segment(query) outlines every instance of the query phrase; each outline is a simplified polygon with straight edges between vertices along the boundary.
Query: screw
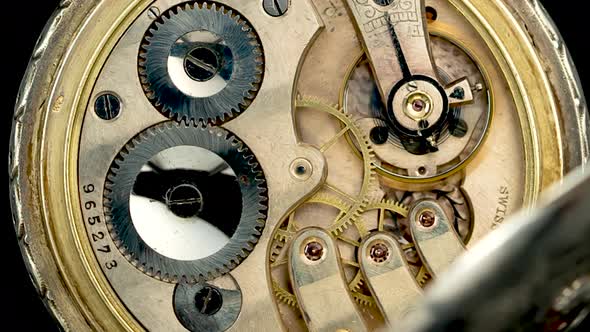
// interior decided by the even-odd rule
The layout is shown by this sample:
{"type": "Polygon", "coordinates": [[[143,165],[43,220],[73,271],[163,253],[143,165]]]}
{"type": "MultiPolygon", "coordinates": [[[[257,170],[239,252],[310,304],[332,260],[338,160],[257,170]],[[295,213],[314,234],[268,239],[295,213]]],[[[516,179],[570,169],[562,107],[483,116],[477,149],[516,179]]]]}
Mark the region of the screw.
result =
{"type": "Polygon", "coordinates": [[[378,145],[380,145],[384,144],[388,141],[389,137],[389,129],[386,127],[381,126],[377,126],[372,129],[370,133],[370,137],[372,142],[378,145]]]}
{"type": "Polygon", "coordinates": [[[109,93],[100,95],[95,102],[95,112],[98,117],[104,120],[112,120],[116,118],[119,114],[121,109],[121,103],[118,97],[109,93]]]}
{"type": "Polygon", "coordinates": [[[160,11],[158,7],[154,6],[152,6],[148,11],[148,17],[153,20],[157,19],[160,15],[160,11]]]}
{"type": "Polygon", "coordinates": [[[428,128],[430,124],[429,123],[427,120],[420,120],[418,124],[419,128],[423,130],[428,128]]]}
{"type": "Polygon", "coordinates": [[[387,6],[393,3],[395,1],[393,0],[374,0],[375,4],[382,6],[387,6]]]}
{"type": "Polygon", "coordinates": [[[220,66],[219,58],[216,52],[208,48],[202,47],[197,47],[191,51],[186,55],[184,63],[185,71],[190,78],[196,81],[203,82],[209,81],[211,79],[219,72],[220,66]]]}
{"type": "Polygon", "coordinates": [[[216,314],[221,308],[223,304],[223,300],[221,292],[217,288],[210,286],[206,286],[201,289],[195,296],[195,305],[197,309],[201,314],[209,316],[216,314]]]}
{"type": "Polygon", "coordinates": [[[414,81],[410,81],[412,82],[409,82],[407,86],[407,90],[410,92],[413,92],[417,90],[418,88],[418,84],[414,81]]]}
{"type": "Polygon", "coordinates": [[[194,216],[201,212],[203,208],[203,202],[201,193],[195,186],[187,184],[183,184],[171,188],[166,194],[166,203],[169,210],[179,217],[184,218],[189,218],[194,216]]]}
{"type": "Polygon", "coordinates": [[[463,100],[465,97],[465,92],[463,88],[461,87],[456,87],[453,92],[450,96],[451,97],[456,99],[463,100]]]}
{"type": "Polygon", "coordinates": [[[289,0],[264,0],[263,3],[263,7],[267,14],[273,17],[279,17],[283,15],[287,12],[289,5],[289,0]]]}
{"type": "Polygon", "coordinates": [[[304,253],[308,260],[313,261],[317,261],[321,259],[323,255],[324,250],[323,245],[316,241],[312,241],[306,245],[304,249],[304,253]]]}
{"type": "Polygon", "coordinates": [[[370,251],[370,255],[374,262],[378,263],[382,263],[386,261],[388,259],[389,255],[389,249],[385,244],[381,243],[377,243],[371,247],[370,251]]]}
{"type": "Polygon", "coordinates": [[[468,126],[466,122],[464,120],[460,119],[454,124],[449,128],[450,134],[455,137],[461,138],[465,136],[467,134],[468,130],[468,126]]]}
{"type": "Polygon", "coordinates": [[[424,227],[428,227],[427,228],[431,227],[435,224],[436,218],[433,212],[426,210],[428,211],[423,211],[420,215],[418,219],[419,223],[424,227]]]}

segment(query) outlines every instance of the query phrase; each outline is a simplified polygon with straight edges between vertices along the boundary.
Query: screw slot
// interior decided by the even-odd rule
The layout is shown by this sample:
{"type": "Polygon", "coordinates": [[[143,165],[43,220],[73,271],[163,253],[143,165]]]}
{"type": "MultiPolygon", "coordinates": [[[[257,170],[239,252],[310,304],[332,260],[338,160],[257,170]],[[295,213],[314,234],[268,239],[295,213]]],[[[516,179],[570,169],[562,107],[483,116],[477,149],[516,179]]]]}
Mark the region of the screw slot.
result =
{"type": "Polygon", "coordinates": [[[169,189],[165,196],[168,209],[177,216],[183,218],[189,218],[198,215],[203,209],[203,196],[196,186],[188,184],[182,184],[169,189]]]}
{"type": "Polygon", "coordinates": [[[383,7],[391,5],[394,1],[395,0],[374,0],[374,3],[380,6],[384,6],[383,7]]]}
{"type": "Polygon", "coordinates": [[[109,93],[106,93],[101,95],[96,99],[95,104],[95,113],[100,119],[108,121],[112,120],[118,117],[120,113],[121,109],[121,103],[119,98],[113,94],[109,93]]]}
{"type": "Polygon", "coordinates": [[[279,17],[285,15],[289,8],[289,0],[264,0],[263,3],[263,7],[266,13],[271,16],[274,17],[279,17]]]}
{"type": "Polygon", "coordinates": [[[195,305],[197,309],[200,313],[204,315],[211,316],[217,313],[221,308],[223,304],[223,298],[221,293],[216,287],[206,286],[198,292],[195,296],[195,305]]]}
{"type": "Polygon", "coordinates": [[[218,54],[214,51],[205,47],[197,47],[188,53],[185,58],[184,65],[185,71],[190,78],[199,82],[205,82],[210,80],[217,75],[221,67],[218,54]]]}

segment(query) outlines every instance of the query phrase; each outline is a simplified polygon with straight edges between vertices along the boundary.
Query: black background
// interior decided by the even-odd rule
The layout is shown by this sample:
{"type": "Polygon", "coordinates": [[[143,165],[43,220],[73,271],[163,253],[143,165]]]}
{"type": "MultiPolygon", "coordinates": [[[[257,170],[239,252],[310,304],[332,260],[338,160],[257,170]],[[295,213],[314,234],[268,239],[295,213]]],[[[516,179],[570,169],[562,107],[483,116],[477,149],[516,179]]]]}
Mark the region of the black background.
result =
{"type": "MultiPolygon", "coordinates": [[[[0,52],[2,59],[2,93],[4,124],[4,144],[7,158],[8,154],[7,150],[11,128],[13,108],[21,80],[38,37],[47,21],[58,4],[58,1],[43,0],[34,2],[12,1],[3,3],[6,15],[13,15],[16,23],[6,24],[9,20],[5,20],[3,36],[4,42],[0,52]]],[[[19,324],[12,330],[33,331],[57,331],[56,325],[40,301],[23,264],[17,243],[8,204],[7,203],[1,230],[2,238],[2,269],[0,273],[3,278],[1,297],[2,307],[2,326],[7,327],[19,324]]],[[[543,0],[542,2],[555,21],[570,49],[585,88],[589,90],[590,78],[586,62],[588,58],[585,52],[588,48],[587,37],[583,31],[586,22],[582,22],[584,16],[572,15],[572,7],[563,5],[564,0],[543,0]]]]}

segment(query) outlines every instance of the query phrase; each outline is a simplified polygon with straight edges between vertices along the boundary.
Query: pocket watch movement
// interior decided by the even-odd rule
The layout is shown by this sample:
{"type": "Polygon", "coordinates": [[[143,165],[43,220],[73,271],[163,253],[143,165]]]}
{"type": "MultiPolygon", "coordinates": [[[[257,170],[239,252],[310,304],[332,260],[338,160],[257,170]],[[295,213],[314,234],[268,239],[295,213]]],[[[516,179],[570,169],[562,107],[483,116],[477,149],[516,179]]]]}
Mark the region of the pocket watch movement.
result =
{"type": "MultiPolygon", "coordinates": [[[[10,159],[12,203],[15,227],[28,269],[47,306],[66,331],[392,331],[418,307],[426,289],[462,255],[505,224],[513,213],[536,207],[541,193],[587,161],[589,151],[587,106],[577,75],[560,35],[538,1],[500,0],[244,0],[190,1],[164,0],[75,0],[62,2],[41,37],[24,79],[15,110],[10,159]]],[[[542,331],[561,331],[575,320],[568,315],[557,328],[548,317],[542,331]]]]}

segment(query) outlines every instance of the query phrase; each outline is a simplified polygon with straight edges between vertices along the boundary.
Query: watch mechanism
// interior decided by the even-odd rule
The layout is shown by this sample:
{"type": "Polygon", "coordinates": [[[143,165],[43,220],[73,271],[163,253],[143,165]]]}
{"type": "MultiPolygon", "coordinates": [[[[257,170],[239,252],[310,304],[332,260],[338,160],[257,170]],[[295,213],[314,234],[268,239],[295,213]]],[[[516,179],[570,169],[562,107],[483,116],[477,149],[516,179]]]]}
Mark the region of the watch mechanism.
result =
{"type": "MultiPolygon", "coordinates": [[[[587,119],[579,101],[583,99],[573,67],[552,49],[544,12],[536,1],[504,0],[363,0],[76,1],[60,11],[55,29],[46,36],[50,49],[37,67],[45,71],[50,57],[62,59],[50,82],[29,91],[46,91],[47,114],[29,116],[15,125],[16,145],[43,135],[31,160],[20,147],[12,158],[39,170],[29,183],[19,178],[13,194],[23,207],[16,223],[32,214],[31,238],[47,237],[53,245],[34,244],[32,267],[41,255],[56,257],[56,265],[37,267],[56,301],[49,307],[68,330],[233,331],[392,331],[418,307],[425,289],[460,256],[469,251],[484,237],[499,228],[518,210],[536,207],[540,193],[588,158],[587,119]],[[34,192],[26,188],[39,182],[34,192]]],[[[562,331],[577,318],[568,316],[558,328],[548,322],[542,331],[562,331]]],[[[21,98],[33,108],[37,101],[26,90],[21,98]]],[[[549,308],[537,308],[536,314],[551,317],[549,308]]]]}

